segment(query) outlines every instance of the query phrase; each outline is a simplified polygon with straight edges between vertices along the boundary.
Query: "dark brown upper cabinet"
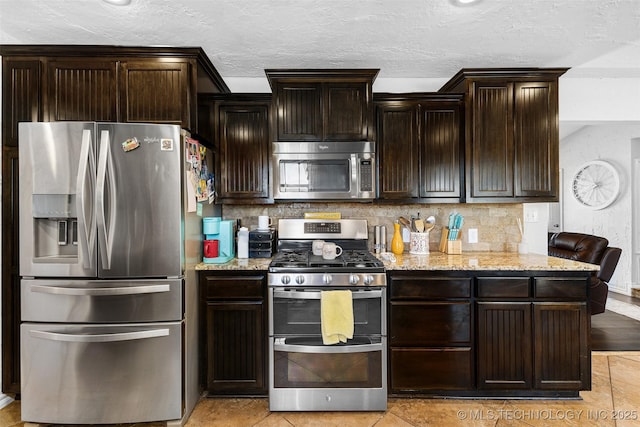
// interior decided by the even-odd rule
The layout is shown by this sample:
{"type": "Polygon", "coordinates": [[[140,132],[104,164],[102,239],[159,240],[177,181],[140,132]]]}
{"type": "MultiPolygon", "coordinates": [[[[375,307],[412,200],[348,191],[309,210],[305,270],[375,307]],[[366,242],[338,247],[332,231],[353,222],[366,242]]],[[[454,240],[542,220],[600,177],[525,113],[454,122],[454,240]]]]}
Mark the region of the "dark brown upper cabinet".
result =
{"type": "Polygon", "coordinates": [[[197,96],[204,93],[228,93],[229,89],[204,53],[201,48],[126,47],[110,46],[0,45],[0,55],[2,59],[2,144],[3,148],[2,173],[2,309],[2,393],[20,393],[19,333],[20,309],[18,265],[18,169],[18,123],[24,121],[80,121],[174,123],[198,133],[197,96]]]}
{"type": "Polygon", "coordinates": [[[376,108],[379,175],[379,198],[385,200],[403,200],[417,202],[460,202],[462,197],[463,149],[462,141],[463,131],[463,96],[454,94],[410,93],[412,94],[375,94],[374,101],[376,108]]]}
{"type": "Polygon", "coordinates": [[[45,117],[47,121],[92,121],[113,122],[118,121],[118,94],[116,77],[118,64],[114,59],[91,58],[74,59],[57,59],[46,61],[48,93],[45,99],[45,117]]]}
{"type": "Polygon", "coordinates": [[[128,60],[120,63],[120,80],[119,85],[123,94],[120,98],[121,106],[121,120],[130,123],[172,123],[184,126],[190,122],[190,117],[193,107],[190,101],[189,80],[189,64],[184,61],[164,61],[160,62],[148,60],[128,60]]]}
{"type": "Polygon", "coordinates": [[[373,112],[372,89],[373,82],[379,70],[375,69],[353,69],[341,70],[319,69],[287,69],[279,70],[271,69],[265,71],[271,85],[273,94],[273,107],[275,114],[275,139],[279,141],[352,141],[371,140],[373,131],[373,112]]]}
{"type": "Polygon", "coordinates": [[[209,104],[209,110],[213,117],[211,121],[215,129],[213,139],[215,149],[216,187],[219,203],[273,203],[270,194],[270,126],[271,94],[234,94],[233,95],[213,96],[199,100],[201,111],[209,104]]]}
{"type": "Polygon", "coordinates": [[[558,200],[559,182],[558,79],[567,69],[536,69],[463,69],[441,88],[440,92],[460,92],[466,95],[465,127],[466,185],[466,202],[552,202],[558,200]]]}

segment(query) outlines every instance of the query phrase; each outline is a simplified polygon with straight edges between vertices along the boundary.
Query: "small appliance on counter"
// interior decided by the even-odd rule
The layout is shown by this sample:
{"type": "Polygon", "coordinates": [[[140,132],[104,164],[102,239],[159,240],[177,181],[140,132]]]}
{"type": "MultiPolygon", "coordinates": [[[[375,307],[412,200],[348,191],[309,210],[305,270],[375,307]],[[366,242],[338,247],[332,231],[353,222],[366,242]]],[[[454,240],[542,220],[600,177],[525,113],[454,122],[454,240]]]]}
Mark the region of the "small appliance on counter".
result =
{"type": "Polygon", "coordinates": [[[203,220],[203,233],[205,237],[203,244],[204,248],[203,255],[203,262],[206,263],[218,264],[225,263],[231,260],[235,257],[235,220],[223,220],[219,217],[205,217],[203,220]]]}
{"type": "Polygon", "coordinates": [[[275,252],[276,231],[274,229],[258,230],[249,231],[249,258],[271,258],[275,252]]]}

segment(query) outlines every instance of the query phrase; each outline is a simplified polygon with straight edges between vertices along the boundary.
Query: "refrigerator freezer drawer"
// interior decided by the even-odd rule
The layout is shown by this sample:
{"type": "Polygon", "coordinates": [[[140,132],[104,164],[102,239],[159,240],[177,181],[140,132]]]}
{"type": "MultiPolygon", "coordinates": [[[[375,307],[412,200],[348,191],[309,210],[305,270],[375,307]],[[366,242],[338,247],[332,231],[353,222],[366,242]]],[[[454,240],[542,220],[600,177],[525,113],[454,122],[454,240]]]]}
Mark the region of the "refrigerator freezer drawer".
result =
{"type": "Polygon", "coordinates": [[[21,364],[22,420],[27,422],[61,424],[100,424],[145,422],[180,419],[182,415],[181,386],[181,322],[166,323],[118,325],[80,325],[36,324],[24,323],[21,327],[21,364]]]}
{"type": "Polygon", "coordinates": [[[52,280],[22,279],[21,284],[21,321],[76,323],[115,323],[165,321],[180,321],[183,317],[183,279],[133,280],[88,280],[60,279],[52,280]]]}

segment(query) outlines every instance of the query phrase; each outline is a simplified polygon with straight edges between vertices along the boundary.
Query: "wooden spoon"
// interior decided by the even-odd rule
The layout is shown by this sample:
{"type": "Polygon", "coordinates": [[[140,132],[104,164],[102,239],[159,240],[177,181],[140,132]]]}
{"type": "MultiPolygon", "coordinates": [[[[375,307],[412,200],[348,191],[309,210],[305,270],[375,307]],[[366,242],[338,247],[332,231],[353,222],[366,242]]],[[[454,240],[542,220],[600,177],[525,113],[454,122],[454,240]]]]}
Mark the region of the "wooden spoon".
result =
{"type": "Polygon", "coordinates": [[[411,227],[411,223],[405,218],[401,216],[400,215],[398,222],[405,227],[410,231],[412,231],[411,227]]]}
{"type": "Polygon", "coordinates": [[[425,231],[428,232],[435,227],[435,224],[436,220],[434,216],[429,216],[426,220],[425,231]]]}
{"type": "Polygon", "coordinates": [[[417,218],[415,221],[415,225],[416,231],[420,233],[424,232],[425,228],[425,226],[424,222],[421,218],[417,218]]]}

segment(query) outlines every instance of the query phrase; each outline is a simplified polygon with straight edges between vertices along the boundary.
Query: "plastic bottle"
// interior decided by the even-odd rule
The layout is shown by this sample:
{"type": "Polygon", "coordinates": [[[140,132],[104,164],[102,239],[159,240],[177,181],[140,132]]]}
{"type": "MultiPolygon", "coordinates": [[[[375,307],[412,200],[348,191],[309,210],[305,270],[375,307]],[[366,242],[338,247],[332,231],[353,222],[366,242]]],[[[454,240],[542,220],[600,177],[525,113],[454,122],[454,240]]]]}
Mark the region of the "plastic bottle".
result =
{"type": "Polygon", "coordinates": [[[249,233],[247,227],[241,227],[238,232],[238,258],[242,259],[243,258],[248,258],[248,243],[249,233]]]}
{"type": "Polygon", "coordinates": [[[401,255],[404,250],[404,245],[400,229],[400,224],[396,222],[394,225],[394,234],[392,238],[391,245],[391,252],[396,255],[401,255]]]}

